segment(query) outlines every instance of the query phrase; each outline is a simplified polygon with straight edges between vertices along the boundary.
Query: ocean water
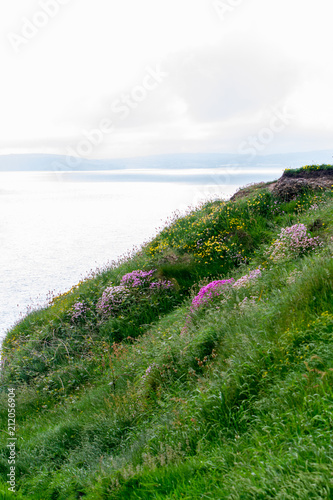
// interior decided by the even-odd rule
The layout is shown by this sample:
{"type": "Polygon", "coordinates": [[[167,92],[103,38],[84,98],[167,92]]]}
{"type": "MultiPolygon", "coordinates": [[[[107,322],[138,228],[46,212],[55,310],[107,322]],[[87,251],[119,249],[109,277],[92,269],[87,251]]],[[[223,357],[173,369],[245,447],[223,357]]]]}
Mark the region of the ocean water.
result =
{"type": "Polygon", "coordinates": [[[229,198],[240,186],[252,181],[272,180],[280,175],[282,169],[258,169],[243,173],[239,171],[232,175],[225,175],[226,183],[221,185],[213,175],[206,172],[185,172],[177,175],[159,180],[159,175],[164,176],[165,172],[155,172],[153,180],[143,175],[127,181],[116,173],[72,172],[62,174],[47,172],[0,172],[0,337],[24,315],[28,308],[44,304],[49,291],[64,292],[94,269],[103,267],[135,246],[139,246],[153,237],[169,216],[176,210],[183,212],[190,206],[195,206],[205,199],[217,197],[229,198]]]}

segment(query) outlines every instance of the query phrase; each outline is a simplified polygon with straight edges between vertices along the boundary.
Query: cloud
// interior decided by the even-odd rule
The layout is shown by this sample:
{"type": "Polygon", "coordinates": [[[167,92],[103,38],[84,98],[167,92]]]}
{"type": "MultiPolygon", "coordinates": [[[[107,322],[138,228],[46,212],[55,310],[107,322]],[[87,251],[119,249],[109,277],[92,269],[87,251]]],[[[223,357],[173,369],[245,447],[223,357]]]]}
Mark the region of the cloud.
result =
{"type": "MultiPolygon", "coordinates": [[[[222,21],[217,15],[210,0],[172,0],[161,9],[155,0],[143,0],[143,4],[130,0],[120,3],[97,0],[98,8],[86,0],[72,2],[48,25],[18,57],[8,48],[0,47],[3,64],[0,129],[2,150],[10,148],[35,151],[65,153],[69,146],[75,147],[87,131],[95,129],[105,117],[114,123],[114,129],[92,153],[105,156],[182,151],[234,151],[240,142],[269,124],[272,108],[290,106],[296,117],[290,127],[276,138],[270,148],[283,149],[287,135],[291,150],[294,138],[298,150],[302,133],[316,147],[325,147],[333,126],[331,117],[333,76],[329,61],[330,47],[330,1],[322,0],[317,7],[309,0],[270,2],[266,0],[248,0],[237,7],[222,21]],[[122,119],[112,109],[112,104],[141,84],[145,76],[147,65],[160,65],[169,75],[122,119]]],[[[32,16],[34,12],[26,11],[26,3],[21,0],[10,8],[4,21],[2,35],[19,24],[20,15],[32,16]]]]}
{"type": "Polygon", "coordinates": [[[302,67],[293,60],[284,58],[280,53],[264,48],[262,44],[255,40],[246,44],[240,41],[233,44],[232,48],[223,44],[199,50],[189,56],[176,57],[174,62],[170,64],[170,77],[168,81],[174,93],[188,105],[188,114],[194,121],[203,122],[214,122],[229,119],[238,116],[245,116],[285,100],[288,95],[302,80],[303,74],[302,67]]]}

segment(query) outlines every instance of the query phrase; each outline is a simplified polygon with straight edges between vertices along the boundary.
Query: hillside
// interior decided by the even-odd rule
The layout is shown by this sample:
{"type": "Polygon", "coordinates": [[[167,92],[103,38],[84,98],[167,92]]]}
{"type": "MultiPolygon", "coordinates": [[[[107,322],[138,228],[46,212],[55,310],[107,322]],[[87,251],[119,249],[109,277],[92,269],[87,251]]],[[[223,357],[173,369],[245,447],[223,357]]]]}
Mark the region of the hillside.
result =
{"type": "Polygon", "coordinates": [[[333,499],[332,459],[333,395],[333,165],[306,167],[285,175],[276,182],[246,187],[228,202],[210,201],[181,217],[175,215],[157,237],[134,254],[91,276],[66,293],[53,299],[47,308],[31,313],[8,333],[2,347],[0,462],[0,499],[27,498],[47,500],[140,499],[333,499]],[[11,450],[8,446],[8,389],[13,389],[16,420],[15,462],[16,494],[8,492],[7,477],[11,450]],[[302,183],[310,169],[318,171],[325,183],[302,183]]]}

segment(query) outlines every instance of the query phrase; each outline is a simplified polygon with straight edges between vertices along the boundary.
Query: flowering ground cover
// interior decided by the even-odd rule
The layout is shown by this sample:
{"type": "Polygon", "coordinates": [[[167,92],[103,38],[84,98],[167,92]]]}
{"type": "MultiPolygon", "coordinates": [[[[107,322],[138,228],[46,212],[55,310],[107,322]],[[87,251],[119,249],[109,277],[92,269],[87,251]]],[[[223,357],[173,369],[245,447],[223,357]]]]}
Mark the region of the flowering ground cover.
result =
{"type": "Polygon", "coordinates": [[[234,279],[232,278],[228,280],[218,280],[211,282],[207,285],[201,288],[199,292],[192,301],[191,312],[197,309],[203,305],[208,303],[213,297],[220,296],[224,292],[226,288],[234,283],[234,279]]]}
{"type": "Polygon", "coordinates": [[[306,226],[303,224],[295,224],[289,227],[282,228],[278,237],[272,244],[267,253],[270,260],[277,261],[283,259],[291,259],[304,254],[321,246],[322,244],[319,237],[311,237],[308,232],[306,226]]]}

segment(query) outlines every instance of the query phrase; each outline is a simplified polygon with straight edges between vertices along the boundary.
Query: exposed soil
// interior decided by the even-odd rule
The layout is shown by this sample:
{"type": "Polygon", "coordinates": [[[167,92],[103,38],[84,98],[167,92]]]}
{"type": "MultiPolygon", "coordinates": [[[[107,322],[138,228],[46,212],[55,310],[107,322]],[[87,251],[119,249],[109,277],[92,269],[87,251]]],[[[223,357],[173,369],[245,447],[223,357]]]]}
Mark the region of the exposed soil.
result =
{"type": "MultiPolygon", "coordinates": [[[[272,191],[275,195],[284,200],[289,201],[296,196],[301,193],[309,191],[315,191],[320,190],[327,189],[331,187],[333,182],[333,177],[331,171],[327,171],[327,175],[314,176],[312,177],[308,176],[307,178],[295,176],[294,177],[282,176],[277,182],[272,191]]],[[[323,170],[322,174],[325,172],[323,170]]]]}

